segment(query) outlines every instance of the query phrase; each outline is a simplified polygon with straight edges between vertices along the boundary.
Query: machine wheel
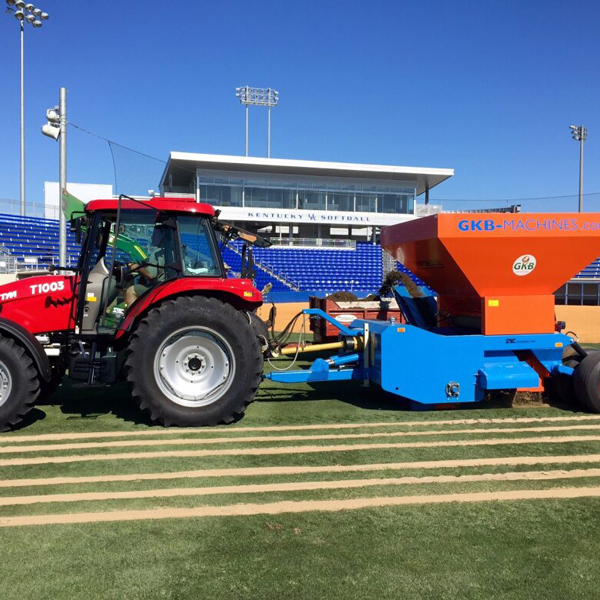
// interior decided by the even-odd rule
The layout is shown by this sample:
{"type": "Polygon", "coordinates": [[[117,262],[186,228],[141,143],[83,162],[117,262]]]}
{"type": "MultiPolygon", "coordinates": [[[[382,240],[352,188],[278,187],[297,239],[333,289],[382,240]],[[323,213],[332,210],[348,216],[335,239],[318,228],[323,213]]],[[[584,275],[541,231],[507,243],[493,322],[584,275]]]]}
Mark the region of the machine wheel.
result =
{"type": "MultiPolygon", "coordinates": [[[[548,386],[547,390],[550,396],[554,397],[558,401],[564,404],[572,404],[576,397],[574,386],[574,377],[563,375],[555,375],[548,379],[548,386]]],[[[576,369],[581,361],[581,357],[571,346],[567,346],[564,350],[562,360],[563,365],[576,369]]]]}
{"type": "Polygon", "coordinates": [[[593,352],[583,359],[575,371],[574,376],[574,384],[576,397],[586,408],[593,412],[600,413],[600,352],[593,352]]]}
{"type": "Polygon", "coordinates": [[[32,409],[40,390],[40,381],[38,372],[35,367],[32,359],[19,344],[10,338],[0,336],[0,431],[5,431],[13,427],[20,422],[27,413],[32,409]]]}
{"type": "Polygon", "coordinates": [[[231,422],[236,416],[241,414],[253,399],[260,382],[263,360],[256,333],[243,313],[214,298],[191,296],[166,301],[149,313],[141,322],[133,335],[127,360],[128,378],[133,387],[133,394],[139,401],[141,408],[149,412],[152,419],[166,426],[200,426],[231,422]]]}
{"type": "MultiPolygon", "coordinates": [[[[548,386],[547,390],[550,395],[563,404],[573,404],[574,400],[579,399],[576,395],[574,384],[574,376],[556,375],[548,379],[548,386]]],[[[571,345],[564,349],[562,360],[563,365],[576,369],[583,359],[571,345]]],[[[583,349],[589,354],[597,353],[597,349],[585,347],[583,349]]]]}

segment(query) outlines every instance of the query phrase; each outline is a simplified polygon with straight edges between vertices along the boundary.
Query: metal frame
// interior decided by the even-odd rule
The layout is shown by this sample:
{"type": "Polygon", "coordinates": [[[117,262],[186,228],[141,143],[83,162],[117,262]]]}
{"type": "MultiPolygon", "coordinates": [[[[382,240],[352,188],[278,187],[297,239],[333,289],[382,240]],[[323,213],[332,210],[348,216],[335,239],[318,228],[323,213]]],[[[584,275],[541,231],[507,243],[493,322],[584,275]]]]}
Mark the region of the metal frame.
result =
{"type": "Polygon", "coordinates": [[[314,361],[309,370],[274,372],[265,375],[267,379],[283,383],[354,380],[378,385],[385,391],[409,400],[421,407],[460,402],[480,402],[490,390],[536,388],[540,386],[540,376],[572,375],[573,370],[562,365],[563,349],[573,343],[573,339],[561,333],[522,335],[466,335],[452,329],[441,329],[430,331],[414,325],[383,321],[355,320],[349,329],[319,309],[305,309],[303,313],[326,319],[340,330],[340,336],[364,336],[363,352],[344,354],[314,361]]]}

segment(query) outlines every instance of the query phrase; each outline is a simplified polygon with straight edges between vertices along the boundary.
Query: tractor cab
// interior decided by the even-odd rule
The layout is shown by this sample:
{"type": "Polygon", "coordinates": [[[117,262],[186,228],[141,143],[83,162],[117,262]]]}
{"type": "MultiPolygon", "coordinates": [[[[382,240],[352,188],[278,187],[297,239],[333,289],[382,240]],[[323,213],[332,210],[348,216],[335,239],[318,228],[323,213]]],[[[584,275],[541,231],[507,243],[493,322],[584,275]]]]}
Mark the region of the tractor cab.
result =
{"type": "Polygon", "coordinates": [[[215,214],[211,206],[188,202],[160,200],[147,202],[127,200],[121,202],[111,201],[94,201],[87,206],[85,214],[74,218],[73,229],[86,232],[78,267],[82,282],[78,295],[76,321],[82,335],[113,334],[125,315],[137,301],[154,289],[175,279],[186,277],[203,278],[225,278],[225,273],[210,218],[215,214]]]}

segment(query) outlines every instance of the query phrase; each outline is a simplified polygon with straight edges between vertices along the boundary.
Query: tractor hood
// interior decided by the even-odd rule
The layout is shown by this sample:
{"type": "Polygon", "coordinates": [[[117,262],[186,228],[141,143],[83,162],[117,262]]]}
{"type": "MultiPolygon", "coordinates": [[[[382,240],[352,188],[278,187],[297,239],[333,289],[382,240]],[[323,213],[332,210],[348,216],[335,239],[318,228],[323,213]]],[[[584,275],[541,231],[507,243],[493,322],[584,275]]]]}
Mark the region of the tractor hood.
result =
{"type": "Polygon", "coordinates": [[[72,308],[76,285],[76,276],[50,275],[36,276],[18,280],[0,286],[0,317],[8,319],[17,323],[33,334],[43,333],[53,331],[64,331],[72,328],[72,308]]]}

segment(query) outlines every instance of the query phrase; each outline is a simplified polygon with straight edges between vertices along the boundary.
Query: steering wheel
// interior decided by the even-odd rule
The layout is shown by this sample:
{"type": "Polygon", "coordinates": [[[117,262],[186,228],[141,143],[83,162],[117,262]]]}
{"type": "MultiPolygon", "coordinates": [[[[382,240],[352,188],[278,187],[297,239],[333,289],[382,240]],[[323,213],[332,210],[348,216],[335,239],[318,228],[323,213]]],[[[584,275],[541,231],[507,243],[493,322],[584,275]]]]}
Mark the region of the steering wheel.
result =
{"type": "Polygon", "coordinates": [[[129,263],[128,267],[128,271],[127,275],[130,275],[139,271],[150,265],[147,261],[143,260],[137,263],[129,263]],[[132,265],[134,264],[137,266],[129,266],[132,265]]]}
{"type": "Polygon", "coordinates": [[[147,261],[142,261],[139,263],[130,263],[127,264],[121,261],[114,261],[113,274],[117,281],[117,285],[122,288],[126,287],[128,281],[135,277],[135,273],[148,265],[147,261]],[[136,266],[131,267],[132,264],[136,266]]]}

